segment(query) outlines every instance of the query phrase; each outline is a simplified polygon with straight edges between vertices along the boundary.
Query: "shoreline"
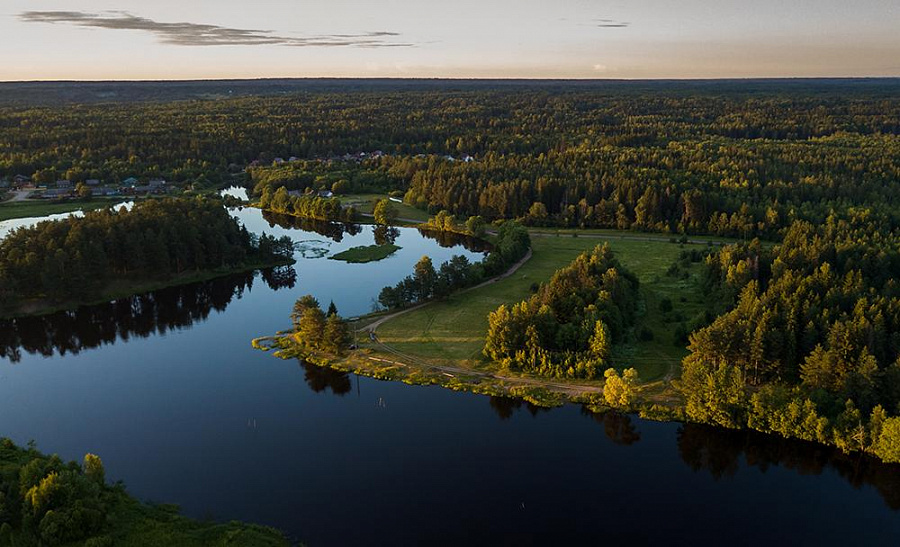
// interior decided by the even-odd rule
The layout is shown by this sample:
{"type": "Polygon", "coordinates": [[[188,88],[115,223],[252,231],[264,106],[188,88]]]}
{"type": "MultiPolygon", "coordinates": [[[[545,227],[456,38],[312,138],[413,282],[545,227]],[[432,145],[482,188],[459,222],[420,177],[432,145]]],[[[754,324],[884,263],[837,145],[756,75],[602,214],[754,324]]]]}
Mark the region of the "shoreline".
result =
{"type": "Polygon", "coordinates": [[[47,303],[42,305],[39,301],[32,300],[27,303],[17,306],[15,310],[10,313],[0,314],[0,320],[9,320],[27,317],[37,317],[67,311],[71,311],[81,307],[102,304],[110,301],[174,287],[203,282],[235,274],[294,264],[294,259],[271,262],[259,262],[247,263],[231,268],[225,268],[208,271],[194,272],[189,275],[181,275],[165,280],[145,280],[137,281],[127,287],[118,287],[107,290],[102,296],[86,300],[75,300],[59,303],[47,303]]]}

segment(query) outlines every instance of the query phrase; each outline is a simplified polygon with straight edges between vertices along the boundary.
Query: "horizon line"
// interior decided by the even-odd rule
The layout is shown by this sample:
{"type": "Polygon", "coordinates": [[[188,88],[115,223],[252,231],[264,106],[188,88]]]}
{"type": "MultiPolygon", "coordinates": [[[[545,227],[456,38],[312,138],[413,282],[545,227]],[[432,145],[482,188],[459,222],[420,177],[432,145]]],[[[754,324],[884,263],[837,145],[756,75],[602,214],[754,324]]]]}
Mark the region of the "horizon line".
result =
{"type": "Polygon", "coordinates": [[[191,78],[155,79],[151,78],[121,79],[34,79],[12,80],[0,79],[0,84],[80,83],[85,84],[120,83],[155,83],[232,82],[299,81],[412,81],[435,82],[439,81],[454,82],[478,81],[489,82],[635,82],[684,82],[769,81],[866,80],[900,80],[900,75],[892,76],[836,76],[823,75],[819,76],[740,76],[718,77],[678,77],[614,78],[592,77],[471,77],[411,76],[407,77],[391,76],[313,76],[279,77],[191,78]]]}

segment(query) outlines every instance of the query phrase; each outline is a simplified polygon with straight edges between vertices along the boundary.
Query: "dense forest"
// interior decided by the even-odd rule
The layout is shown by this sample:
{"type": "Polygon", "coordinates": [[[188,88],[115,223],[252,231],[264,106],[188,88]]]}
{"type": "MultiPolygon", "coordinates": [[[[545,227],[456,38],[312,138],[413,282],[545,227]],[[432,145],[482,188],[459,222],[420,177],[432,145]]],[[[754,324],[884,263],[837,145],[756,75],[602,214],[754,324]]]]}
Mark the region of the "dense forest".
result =
{"type": "Polygon", "coordinates": [[[254,237],[230,215],[220,202],[198,198],[190,200],[165,199],[139,202],[130,210],[105,209],[58,221],[43,222],[33,227],[18,229],[0,241],[0,308],[9,310],[25,299],[40,298],[56,301],[97,297],[114,280],[156,280],[188,272],[201,272],[245,265],[262,265],[291,260],[293,245],[289,238],[276,239],[267,235],[254,237]]]}
{"type": "Polygon", "coordinates": [[[704,283],[717,302],[731,306],[710,325],[692,334],[681,380],[689,418],[730,427],[748,427],[808,440],[833,443],[846,450],[869,451],[888,461],[900,461],[900,417],[890,417],[900,415],[900,359],[900,246],[896,235],[861,215],[850,222],[832,217],[819,226],[800,221],[793,223],[780,244],[769,250],[756,241],[730,246],[708,258],[704,283]]]}
{"type": "Polygon", "coordinates": [[[546,376],[593,379],[610,367],[609,355],[613,344],[623,339],[627,328],[634,323],[638,298],[638,279],[618,263],[608,246],[604,244],[580,255],[568,266],[556,272],[549,282],[540,285],[529,299],[509,307],[503,305],[490,314],[484,352],[486,356],[508,369],[532,372],[546,376]]]}
{"type": "Polygon", "coordinates": [[[276,158],[305,160],[326,166],[272,167],[285,171],[271,176],[251,170],[254,181],[280,179],[290,187],[374,189],[402,192],[409,204],[466,217],[519,218],[530,224],[608,227],[772,237],[797,218],[821,223],[833,210],[842,216],[863,205],[891,226],[897,225],[897,182],[900,177],[900,102],[890,80],[868,90],[850,85],[771,87],[771,93],[751,93],[734,84],[634,86],[462,86],[436,90],[426,86],[395,89],[355,87],[347,93],[321,91],[279,96],[253,96],[224,100],[123,103],[58,107],[0,106],[0,177],[31,176],[37,181],[98,179],[118,182],[127,177],[163,176],[173,181],[210,184],[225,183],[254,162],[264,171],[276,158]]]}

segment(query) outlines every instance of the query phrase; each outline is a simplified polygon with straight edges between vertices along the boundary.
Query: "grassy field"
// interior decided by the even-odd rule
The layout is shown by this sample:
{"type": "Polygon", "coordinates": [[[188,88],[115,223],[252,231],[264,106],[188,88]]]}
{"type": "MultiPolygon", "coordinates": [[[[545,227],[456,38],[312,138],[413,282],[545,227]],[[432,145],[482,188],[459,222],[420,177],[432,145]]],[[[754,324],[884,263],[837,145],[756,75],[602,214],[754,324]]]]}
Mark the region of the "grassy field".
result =
{"type": "Polygon", "coordinates": [[[124,200],[118,199],[96,199],[88,201],[68,201],[64,202],[32,201],[6,202],[0,204],[0,221],[22,218],[39,217],[54,214],[67,213],[82,210],[92,210],[99,209],[124,200]]]}
{"type": "Polygon", "coordinates": [[[386,258],[402,247],[392,244],[376,245],[355,247],[329,257],[330,259],[344,261],[350,263],[366,263],[378,261],[386,258]]]}
{"type": "MultiPolygon", "coordinates": [[[[375,205],[379,200],[388,198],[388,195],[374,194],[352,194],[354,195],[338,196],[344,206],[353,205],[360,213],[367,214],[372,214],[375,205]]],[[[405,204],[392,202],[397,211],[399,218],[408,219],[419,221],[427,221],[430,217],[427,212],[405,204]]]]}
{"type": "MultiPolygon", "coordinates": [[[[616,348],[613,356],[617,368],[632,366],[638,369],[643,381],[659,380],[677,367],[687,350],[673,343],[677,319],[682,316],[688,321],[703,308],[703,299],[696,282],[698,268],[694,266],[688,269],[690,277],[685,280],[665,276],[666,270],[678,257],[683,247],[666,241],[651,241],[630,239],[562,236],[533,237],[533,257],[512,276],[499,282],[437,302],[388,321],[377,329],[380,340],[401,352],[431,362],[465,362],[476,368],[485,367],[481,355],[487,324],[487,315],[500,305],[518,302],[530,296],[530,285],[548,280],[554,272],[571,262],[577,255],[607,240],[621,262],[640,278],[643,301],[641,318],[636,331],[645,326],[653,332],[653,341],[634,341],[616,348]],[[666,313],[660,311],[659,302],[667,297],[672,301],[673,311],[666,313]]],[[[703,248],[703,245],[685,245],[684,248],[703,248]]]]}

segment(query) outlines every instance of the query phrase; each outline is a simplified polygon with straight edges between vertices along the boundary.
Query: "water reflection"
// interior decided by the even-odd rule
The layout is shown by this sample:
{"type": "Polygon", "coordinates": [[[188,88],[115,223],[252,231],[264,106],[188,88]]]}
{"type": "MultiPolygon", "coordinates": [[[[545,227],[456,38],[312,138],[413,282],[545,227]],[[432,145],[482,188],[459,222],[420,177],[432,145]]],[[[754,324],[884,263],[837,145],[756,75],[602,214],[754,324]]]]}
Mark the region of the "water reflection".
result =
{"type": "Polygon", "coordinates": [[[334,394],[338,396],[344,396],[352,390],[352,384],[348,373],[337,371],[327,367],[323,367],[303,361],[299,361],[300,366],[304,371],[304,379],[311,390],[316,393],[322,393],[329,390],[334,394]]]}
{"type": "Polygon", "coordinates": [[[316,233],[319,235],[329,238],[336,242],[341,242],[345,234],[351,236],[357,235],[361,233],[363,229],[361,225],[322,221],[275,213],[268,211],[262,211],[262,217],[268,223],[270,228],[279,227],[283,229],[297,229],[316,233]]]}
{"type": "Polygon", "coordinates": [[[743,466],[759,467],[763,472],[774,465],[793,470],[802,475],[820,475],[830,469],[835,471],[856,489],[869,485],[875,488],[889,507],[894,510],[900,510],[900,465],[883,463],[870,457],[856,454],[848,455],[836,449],[814,443],[786,439],[772,435],[766,435],[751,431],[736,431],[689,423],[681,425],[678,434],[678,449],[682,460],[693,470],[709,472],[716,480],[732,478],[743,466]]]}
{"type": "Polygon", "coordinates": [[[267,285],[274,290],[285,289],[290,289],[294,288],[297,282],[297,273],[296,268],[292,265],[285,265],[277,267],[265,269],[261,271],[262,278],[267,285]]]}
{"type": "Polygon", "coordinates": [[[534,417],[541,413],[551,410],[545,407],[540,407],[524,400],[506,397],[494,396],[490,396],[489,401],[490,406],[501,420],[507,420],[511,418],[514,413],[524,408],[534,417]]]}
{"type": "Polygon", "coordinates": [[[491,251],[491,245],[486,241],[470,236],[453,232],[435,231],[419,226],[418,231],[425,237],[436,241],[441,247],[448,248],[452,248],[460,245],[473,252],[487,252],[491,251]]]}
{"type": "Polygon", "coordinates": [[[595,421],[603,426],[607,438],[615,444],[623,446],[630,446],[640,441],[641,436],[634,424],[630,415],[614,412],[594,413],[582,405],[581,410],[583,415],[589,416],[595,421]]]}
{"type": "MultiPolygon", "coordinates": [[[[239,299],[252,288],[256,272],[247,272],[206,281],[173,287],[115,300],[107,303],[80,307],[74,310],[40,316],[0,320],[0,356],[14,362],[19,361],[24,353],[46,356],[76,354],[83,350],[110,344],[133,337],[144,338],[174,330],[189,328],[196,322],[205,320],[213,311],[222,312],[235,299],[239,299]]],[[[262,270],[262,279],[275,290],[284,287],[292,287],[296,280],[296,273],[292,279],[284,267],[262,270]]]]}
{"type": "Polygon", "coordinates": [[[383,245],[394,244],[397,238],[401,234],[398,228],[379,225],[374,225],[373,230],[374,240],[376,245],[383,245]]]}

